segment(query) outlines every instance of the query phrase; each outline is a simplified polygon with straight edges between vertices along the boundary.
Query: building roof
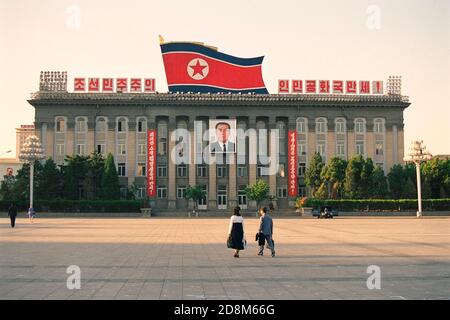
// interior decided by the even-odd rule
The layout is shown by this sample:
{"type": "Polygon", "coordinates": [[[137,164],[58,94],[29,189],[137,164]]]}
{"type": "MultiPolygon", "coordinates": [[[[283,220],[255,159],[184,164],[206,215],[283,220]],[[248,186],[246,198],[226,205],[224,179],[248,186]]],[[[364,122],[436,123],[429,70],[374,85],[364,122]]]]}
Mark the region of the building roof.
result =
{"type": "Polygon", "coordinates": [[[250,105],[254,104],[261,105],[290,105],[294,106],[303,105],[330,105],[343,104],[347,106],[391,106],[407,108],[410,105],[408,97],[399,95],[357,95],[317,94],[211,94],[189,93],[80,93],[58,92],[39,91],[32,94],[31,99],[27,101],[33,106],[57,104],[57,105],[90,104],[98,104],[119,105],[124,104],[128,105],[132,104],[141,105],[188,105],[193,103],[198,104],[237,105],[250,105]]]}

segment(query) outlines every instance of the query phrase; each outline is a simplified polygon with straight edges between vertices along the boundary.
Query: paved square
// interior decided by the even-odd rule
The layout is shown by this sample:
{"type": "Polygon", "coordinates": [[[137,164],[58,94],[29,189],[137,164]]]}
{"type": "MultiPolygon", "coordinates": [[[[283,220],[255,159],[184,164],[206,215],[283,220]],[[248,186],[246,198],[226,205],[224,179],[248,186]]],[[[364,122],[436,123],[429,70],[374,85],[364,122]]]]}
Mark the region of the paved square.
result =
{"type": "Polygon", "coordinates": [[[228,219],[193,218],[189,219],[148,218],[126,219],[37,219],[35,224],[29,224],[25,218],[18,219],[16,228],[11,230],[8,219],[0,218],[0,299],[393,299],[450,299],[450,218],[338,218],[329,220],[288,218],[274,220],[277,257],[271,258],[267,251],[264,257],[257,256],[257,246],[254,240],[258,219],[249,217],[244,220],[248,246],[239,259],[232,257],[233,251],[225,247],[228,219]],[[68,276],[66,270],[71,264],[81,267],[81,290],[68,290],[66,283],[68,276]],[[368,277],[367,269],[371,264],[381,268],[381,289],[368,290],[366,282],[368,277]]]}

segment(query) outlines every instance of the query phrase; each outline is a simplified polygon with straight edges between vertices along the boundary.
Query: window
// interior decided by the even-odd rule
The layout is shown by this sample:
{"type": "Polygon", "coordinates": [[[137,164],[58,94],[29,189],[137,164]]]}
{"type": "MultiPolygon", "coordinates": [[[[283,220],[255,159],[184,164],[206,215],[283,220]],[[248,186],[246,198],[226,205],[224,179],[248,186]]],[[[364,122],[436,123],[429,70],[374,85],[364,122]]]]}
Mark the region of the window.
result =
{"type": "Polygon", "coordinates": [[[105,145],[103,144],[97,144],[97,148],[96,149],[97,153],[101,154],[105,154],[105,145]]]}
{"type": "Polygon", "coordinates": [[[127,130],[127,126],[126,126],[127,124],[125,119],[121,118],[119,120],[118,118],[117,127],[117,131],[120,132],[126,132],[127,130]]]}
{"type": "Polygon", "coordinates": [[[186,186],[178,186],[177,189],[177,198],[180,199],[184,199],[186,194],[186,186]]]}
{"type": "Polygon", "coordinates": [[[364,119],[358,118],[356,119],[355,120],[355,133],[357,133],[361,134],[365,133],[365,123],[364,119]]]}
{"type": "Polygon", "coordinates": [[[246,187],[245,185],[240,185],[238,188],[238,205],[241,206],[247,206],[247,202],[246,187]]]}
{"type": "Polygon", "coordinates": [[[378,155],[383,155],[383,142],[381,141],[377,141],[376,144],[375,154],[378,155]]]}
{"type": "Polygon", "coordinates": [[[343,119],[336,119],[335,126],[335,132],[338,133],[346,133],[346,127],[345,120],[343,119]]]}
{"type": "Polygon", "coordinates": [[[98,118],[96,124],[96,131],[99,132],[105,132],[107,129],[106,125],[106,121],[105,118],[101,117],[103,118],[98,118]]]}
{"type": "Polygon", "coordinates": [[[341,141],[338,141],[336,147],[336,156],[341,157],[345,157],[345,143],[341,141]]]}
{"type": "Polygon", "coordinates": [[[197,168],[197,176],[200,177],[207,177],[207,167],[204,165],[198,165],[197,168]]]}
{"type": "Polygon", "coordinates": [[[205,196],[198,200],[198,205],[201,206],[206,206],[207,202],[207,189],[206,185],[201,185],[199,186],[204,192],[205,190],[205,196]]]}
{"type": "Polygon", "coordinates": [[[299,142],[298,145],[298,155],[303,156],[301,155],[306,155],[307,153],[307,146],[305,142],[299,142]]]}
{"type": "Polygon", "coordinates": [[[277,190],[277,197],[280,198],[287,198],[287,186],[281,186],[283,187],[278,187],[277,190]]]}
{"type": "Polygon", "coordinates": [[[167,187],[163,186],[158,186],[157,189],[157,198],[159,199],[163,199],[167,198],[167,187]]]}
{"type": "Polygon", "coordinates": [[[136,194],[135,194],[137,199],[141,199],[145,198],[145,191],[146,191],[144,186],[137,186],[136,189],[136,194]]]}
{"type": "Polygon", "coordinates": [[[62,118],[58,118],[56,121],[56,132],[61,133],[65,132],[65,120],[62,118]]]}
{"type": "Polygon", "coordinates": [[[306,197],[307,195],[307,191],[305,186],[299,186],[298,191],[298,195],[301,197],[306,197]]]}
{"type": "Polygon", "coordinates": [[[226,177],[227,175],[227,169],[226,171],[227,167],[225,166],[217,166],[217,177],[222,178],[226,177]]]}
{"type": "Polygon", "coordinates": [[[285,176],[285,164],[280,163],[279,165],[278,176],[284,178],[285,176]]]}
{"type": "Polygon", "coordinates": [[[76,121],[75,131],[78,133],[84,133],[86,130],[86,120],[83,118],[78,118],[76,121]]]}
{"type": "Polygon", "coordinates": [[[158,124],[158,128],[157,132],[158,138],[158,154],[162,156],[167,154],[167,123],[164,121],[160,121],[158,124]]]}
{"type": "Polygon", "coordinates": [[[305,118],[297,118],[296,123],[296,127],[297,133],[306,133],[307,131],[307,122],[305,118]]]}
{"type": "Polygon", "coordinates": [[[56,144],[56,155],[59,156],[64,156],[65,154],[65,145],[63,144],[56,144]]]}
{"type": "Polygon", "coordinates": [[[316,121],[316,133],[318,133],[322,134],[327,132],[327,123],[325,118],[317,118],[316,121]]]}
{"type": "Polygon", "coordinates": [[[166,177],[167,175],[167,166],[158,166],[157,169],[157,173],[158,177],[166,177]]]}
{"type": "Polygon", "coordinates": [[[247,166],[238,166],[237,169],[237,176],[240,177],[246,177],[247,175],[247,166]]]}
{"type": "Polygon", "coordinates": [[[119,144],[118,147],[118,154],[121,155],[126,155],[126,145],[124,144],[119,144]]]}
{"type": "Polygon", "coordinates": [[[125,177],[126,175],[126,167],[125,163],[118,163],[118,176],[125,177]]]}
{"type": "Polygon", "coordinates": [[[138,144],[138,155],[146,155],[146,146],[147,148],[146,144],[138,144]]]}
{"type": "Polygon", "coordinates": [[[378,118],[377,117],[374,121],[374,132],[377,133],[384,133],[384,119],[378,118]]]}
{"type": "Polygon", "coordinates": [[[140,119],[139,121],[138,119],[137,126],[137,131],[140,133],[146,132],[147,128],[147,124],[146,120],[144,120],[140,119]]]}
{"type": "Polygon", "coordinates": [[[361,155],[364,156],[364,141],[356,141],[356,153],[357,155],[361,155]]]}
{"type": "Polygon", "coordinates": [[[286,126],[285,122],[281,121],[277,121],[276,126],[279,132],[279,154],[281,155],[285,155],[286,153],[286,143],[287,145],[286,138],[286,126]]]}
{"type": "Polygon", "coordinates": [[[147,172],[146,171],[146,164],[144,163],[138,163],[137,168],[137,176],[144,177],[145,177],[147,172]]]}
{"type": "Polygon", "coordinates": [[[186,165],[178,165],[177,168],[177,176],[180,177],[186,177],[187,175],[187,169],[186,165]]]}
{"type": "Polygon", "coordinates": [[[85,145],[83,144],[77,144],[76,149],[76,154],[79,155],[84,155],[85,153],[85,145]]]}
{"type": "Polygon", "coordinates": [[[306,163],[301,163],[303,162],[299,163],[298,169],[298,173],[299,177],[303,177],[305,176],[306,168],[306,163]]]}
{"type": "Polygon", "coordinates": [[[265,168],[264,166],[258,166],[257,169],[257,175],[258,177],[262,177],[264,172],[262,172],[266,169],[265,168]]]}

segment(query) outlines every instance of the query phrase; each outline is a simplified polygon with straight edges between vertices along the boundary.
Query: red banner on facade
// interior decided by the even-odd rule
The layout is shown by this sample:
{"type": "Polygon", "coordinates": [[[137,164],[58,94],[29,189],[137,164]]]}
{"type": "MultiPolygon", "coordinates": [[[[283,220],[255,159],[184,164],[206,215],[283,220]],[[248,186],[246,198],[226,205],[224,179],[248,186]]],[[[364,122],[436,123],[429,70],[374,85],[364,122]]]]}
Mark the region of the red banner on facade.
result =
{"type": "Polygon", "coordinates": [[[156,197],[156,130],[148,130],[147,149],[147,158],[148,156],[147,163],[147,195],[150,197],[156,197]]]}
{"type": "Polygon", "coordinates": [[[297,169],[297,140],[296,138],[297,134],[296,130],[289,130],[288,135],[288,187],[289,191],[288,192],[290,197],[296,197],[298,193],[297,169]]]}

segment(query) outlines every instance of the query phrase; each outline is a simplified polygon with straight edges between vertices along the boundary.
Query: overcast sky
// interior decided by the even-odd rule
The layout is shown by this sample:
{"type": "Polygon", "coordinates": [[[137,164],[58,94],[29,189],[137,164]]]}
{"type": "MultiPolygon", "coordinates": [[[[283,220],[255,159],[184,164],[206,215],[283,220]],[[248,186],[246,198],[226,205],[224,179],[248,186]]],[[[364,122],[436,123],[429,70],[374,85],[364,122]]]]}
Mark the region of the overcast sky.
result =
{"type": "Polygon", "coordinates": [[[162,34],[167,41],[201,41],[219,48],[222,52],[241,57],[265,56],[262,69],[265,82],[270,93],[277,93],[277,79],[385,80],[391,75],[401,75],[403,80],[403,94],[409,96],[412,104],[405,112],[405,147],[415,138],[420,136],[433,154],[450,154],[450,0],[409,0],[383,1],[347,0],[342,1],[258,0],[245,1],[179,0],[152,1],[148,0],[107,1],[25,0],[0,0],[0,132],[1,136],[0,155],[10,149],[15,150],[15,128],[23,124],[31,124],[34,120],[34,109],[27,102],[31,92],[38,91],[40,70],[68,71],[69,91],[73,90],[73,77],[155,77],[158,92],[167,92],[167,87],[157,34],[162,34]]]}

